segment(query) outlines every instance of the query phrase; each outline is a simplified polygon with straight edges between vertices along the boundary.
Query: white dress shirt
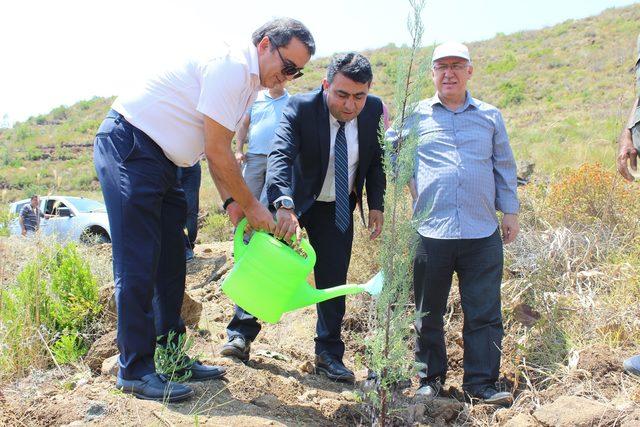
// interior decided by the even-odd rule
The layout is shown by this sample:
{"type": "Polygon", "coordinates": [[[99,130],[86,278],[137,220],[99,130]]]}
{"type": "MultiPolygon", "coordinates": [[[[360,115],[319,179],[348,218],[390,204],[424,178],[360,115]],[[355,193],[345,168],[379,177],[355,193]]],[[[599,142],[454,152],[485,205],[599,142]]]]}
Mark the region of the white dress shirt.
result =
{"type": "MultiPolygon", "coordinates": [[[[327,171],[322,188],[317,200],[323,202],[335,202],[335,141],[339,127],[339,122],[329,113],[330,139],[330,149],[328,166],[327,171]]],[[[347,143],[348,160],[349,194],[353,192],[358,164],[359,159],[357,118],[345,123],[345,135],[347,143]]]]}

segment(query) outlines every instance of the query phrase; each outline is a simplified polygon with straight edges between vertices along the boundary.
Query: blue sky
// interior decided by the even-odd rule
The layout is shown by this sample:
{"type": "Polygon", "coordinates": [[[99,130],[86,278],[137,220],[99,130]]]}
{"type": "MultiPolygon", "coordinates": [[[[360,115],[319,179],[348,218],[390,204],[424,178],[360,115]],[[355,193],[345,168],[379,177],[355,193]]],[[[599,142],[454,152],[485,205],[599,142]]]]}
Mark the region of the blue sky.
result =
{"type": "MultiPolygon", "coordinates": [[[[164,0],[113,0],[106,2],[87,0],[5,0],[0,5],[0,14],[3,18],[0,34],[3,64],[0,68],[0,124],[6,124],[48,111],[54,107],[93,97],[115,95],[130,84],[168,61],[174,61],[183,51],[206,49],[219,39],[231,41],[247,40],[254,29],[272,17],[289,16],[303,21],[314,34],[318,49],[317,56],[327,56],[337,51],[358,50],[408,42],[406,22],[409,11],[408,2],[401,0],[325,0],[321,1],[283,0],[272,2],[260,0],[212,1],[183,0],[179,2],[164,0]]],[[[506,33],[541,28],[565,21],[595,15],[608,8],[628,5],[638,2],[626,0],[460,0],[428,1],[423,17],[426,28],[423,44],[452,39],[466,42],[492,38],[497,32],[506,33]]]]}

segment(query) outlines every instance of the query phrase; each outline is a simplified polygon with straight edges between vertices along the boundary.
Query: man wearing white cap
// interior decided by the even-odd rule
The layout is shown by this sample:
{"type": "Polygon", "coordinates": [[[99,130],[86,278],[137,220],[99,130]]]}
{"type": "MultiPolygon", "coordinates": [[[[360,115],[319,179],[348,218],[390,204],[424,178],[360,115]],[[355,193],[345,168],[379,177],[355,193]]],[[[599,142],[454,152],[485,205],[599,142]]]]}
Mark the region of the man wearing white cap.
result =
{"type": "MultiPolygon", "coordinates": [[[[516,167],[501,113],[496,107],[473,98],[467,89],[467,83],[474,72],[468,48],[461,43],[447,42],[438,46],[434,51],[432,62],[432,77],[437,92],[433,97],[420,102],[401,134],[405,134],[416,128],[419,137],[414,178],[415,184],[414,217],[420,221],[418,229],[420,242],[414,258],[414,286],[416,309],[421,316],[416,321],[417,340],[415,354],[421,368],[418,395],[433,397],[439,394],[446,377],[447,361],[443,319],[454,271],[458,277],[464,321],[464,366],[463,389],[472,398],[495,404],[510,404],[513,395],[496,389],[499,372],[503,330],[501,313],[500,292],[503,264],[503,243],[513,242],[519,230],[516,167]],[[501,225],[496,214],[497,209],[503,213],[501,225]]],[[[387,134],[392,140],[400,137],[394,130],[387,134]]]]}

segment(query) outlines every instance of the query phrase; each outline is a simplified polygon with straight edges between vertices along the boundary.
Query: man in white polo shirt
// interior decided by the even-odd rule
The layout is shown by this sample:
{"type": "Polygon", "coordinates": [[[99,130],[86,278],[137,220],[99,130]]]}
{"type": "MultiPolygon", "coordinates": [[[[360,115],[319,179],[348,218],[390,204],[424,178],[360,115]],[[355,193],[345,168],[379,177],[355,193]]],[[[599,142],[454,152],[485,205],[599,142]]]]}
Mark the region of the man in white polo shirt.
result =
{"type": "MultiPolygon", "coordinates": [[[[154,356],[157,335],[163,337],[159,344],[164,345],[169,332],[184,333],[186,328],[180,316],[185,283],[183,231],[186,215],[185,195],[176,176],[177,168],[195,165],[202,155],[206,156],[211,174],[234,225],[245,215],[254,229],[275,231],[275,223],[271,214],[251,193],[244,182],[231,147],[231,140],[243,115],[262,87],[269,87],[302,76],[301,70],[315,52],[314,38],[303,24],[293,19],[283,18],[268,22],[253,33],[252,43],[241,49],[229,48],[220,54],[186,61],[179,67],[161,73],[149,79],[135,92],[118,97],[95,137],[94,160],[108,212],[111,230],[118,327],[119,369],[116,387],[143,399],[174,402],[188,398],[194,393],[189,387],[169,381],[155,371],[154,356]]],[[[215,379],[225,374],[222,368],[203,365],[196,360],[190,369],[192,380],[215,379]]]]}

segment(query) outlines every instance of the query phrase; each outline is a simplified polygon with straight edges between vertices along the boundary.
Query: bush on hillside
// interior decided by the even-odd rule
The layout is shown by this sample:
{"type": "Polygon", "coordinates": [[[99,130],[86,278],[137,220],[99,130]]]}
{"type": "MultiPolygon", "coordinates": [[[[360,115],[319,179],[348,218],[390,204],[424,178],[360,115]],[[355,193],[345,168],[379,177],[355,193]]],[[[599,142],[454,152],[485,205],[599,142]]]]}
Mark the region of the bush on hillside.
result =
{"type": "Polygon", "coordinates": [[[47,345],[53,348],[54,355],[60,356],[58,363],[70,362],[86,352],[87,343],[84,336],[92,327],[101,310],[98,300],[98,286],[85,260],[81,258],[75,245],[71,244],[64,247],[57,246],[50,250],[46,250],[39,254],[18,273],[15,284],[0,292],[0,375],[21,374],[32,367],[47,367],[51,361],[48,355],[47,345]]]}
{"type": "Polygon", "coordinates": [[[640,187],[636,184],[626,182],[614,172],[606,170],[599,164],[585,164],[576,170],[569,171],[561,174],[555,183],[551,185],[548,197],[546,202],[550,209],[554,211],[556,217],[549,220],[556,224],[561,223],[569,225],[577,223],[584,224],[600,223],[610,227],[621,227],[634,226],[640,216],[640,187]]]}

